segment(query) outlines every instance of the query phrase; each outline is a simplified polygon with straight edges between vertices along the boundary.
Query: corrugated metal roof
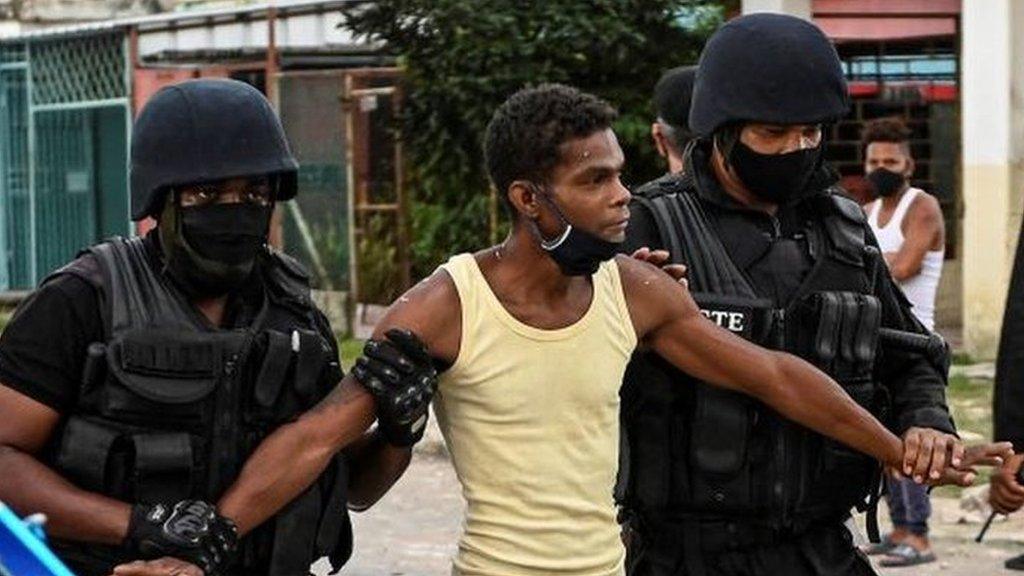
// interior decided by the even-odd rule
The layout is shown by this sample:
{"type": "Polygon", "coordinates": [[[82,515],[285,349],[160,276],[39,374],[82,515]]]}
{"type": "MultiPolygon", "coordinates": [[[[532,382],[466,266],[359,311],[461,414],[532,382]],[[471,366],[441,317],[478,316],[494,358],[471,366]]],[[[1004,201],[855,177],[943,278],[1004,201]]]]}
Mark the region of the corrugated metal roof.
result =
{"type": "Polygon", "coordinates": [[[181,27],[207,26],[214,27],[223,23],[230,23],[242,19],[265,19],[270,8],[277,8],[279,19],[286,19],[293,15],[331,11],[340,9],[343,5],[356,3],[364,0],[279,0],[249,6],[206,10],[171,12],[148,16],[136,17],[38,29],[0,37],[0,42],[20,41],[77,35],[82,35],[133,27],[137,27],[140,32],[171,30],[181,27]]]}

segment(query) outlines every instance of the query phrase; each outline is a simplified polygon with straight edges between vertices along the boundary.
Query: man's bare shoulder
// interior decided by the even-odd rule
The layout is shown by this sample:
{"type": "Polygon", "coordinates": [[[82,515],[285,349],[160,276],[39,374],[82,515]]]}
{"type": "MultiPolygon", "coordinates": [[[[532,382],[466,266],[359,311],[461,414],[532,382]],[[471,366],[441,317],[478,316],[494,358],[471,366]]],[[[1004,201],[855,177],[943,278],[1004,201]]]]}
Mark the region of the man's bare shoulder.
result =
{"type": "Polygon", "coordinates": [[[939,201],[936,197],[928,193],[922,192],[915,197],[908,208],[904,226],[905,231],[908,226],[926,227],[940,233],[945,230],[944,219],[939,201]]]}
{"type": "Polygon", "coordinates": [[[615,256],[615,261],[618,267],[624,290],[629,299],[631,292],[641,292],[652,290],[652,284],[658,285],[664,282],[675,283],[670,277],[657,267],[647,262],[622,254],[615,256]]]}
{"type": "Polygon", "coordinates": [[[941,206],[939,201],[934,195],[921,191],[913,200],[908,209],[908,214],[912,216],[933,217],[942,215],[941,206]]]}
{"type": "Polygon", "coordinates": [[[461,327],[461,305],[456,286],[448,272],[443,269],[439,269],[412,287],[392,303],[374,330],[374,337],[381,337],[385,331],[391,328],[403,328],[413,331],[426,344],[432,355],[442,360],[452,360],[457,356],[461,327]]]}
{"type": "Polygon", "coordinates": [[[688,312],[696,312],[696,308],[685,286],[661,269],[649,263],[624,255],[617,255],[615,261],[618,267],[626,302],[637,336],[641,340],[649,333],[667,320],[684,315],[688,312]]]}

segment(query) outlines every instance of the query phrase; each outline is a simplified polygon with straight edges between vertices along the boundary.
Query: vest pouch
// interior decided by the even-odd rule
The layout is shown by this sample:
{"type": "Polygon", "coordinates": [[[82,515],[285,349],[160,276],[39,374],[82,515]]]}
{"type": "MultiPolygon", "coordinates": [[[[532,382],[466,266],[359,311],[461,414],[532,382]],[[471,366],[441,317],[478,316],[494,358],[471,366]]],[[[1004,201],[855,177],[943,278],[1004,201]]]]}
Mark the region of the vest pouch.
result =
{"type": "Polygon", "coordinates": [[[104,389],[99,408],[102,415],[118,420],[148,426],[158,425],[201,429],[210,419],[213,408],[211,395],[216,388],[221,373],[222,343],[204,334],[175,331],[131,330],[114,338],[107,347],[107,361],[110,376],[104,389]]]}
{"type": "Polygon", "coordinates": [[[701,383],[697,392],[692,430],[692,454],[691,463],[697,471],[719,475],[733,475],[741,469],[746,459],[748,436],[750,425],[750,412],[749,399],[737,393],[701,383]]]}
{"type": "Polygon", "coordinates": [[[692,487],[694,502],[699,509],[725,511],[747,507],[751,500],[751,485],[749,475],[744,473],[748,465],[748,454],[752,417],[752,410],[749,399],[737,393],[699,383],[696,390],[695,407],[691,433],[690,461],[692,469],[692,487]]]}
{"type": "Polygon", "coordinates": [[[120,490],[114,473],[116,457],[114,453],[121,435],[121,431],[108,425],[84,417],[72,416],[66,423],[62,431],[54,462],[55,468],[74,484],[86,490],[109,495],[119,494],[120,490]]]}
{"type": "MultiPolygon", "coordinates": [[[[825,439],[825,448],[821,462],[820,474],[829,474],[848,463],[858,463],[866,461],[874,462],[872,458],[852,449],[837,441],[830,439],[825,439]]],[[[876,388],[873,381],[869,378],[859,379],[861,380],[841,382],[843,388],[855,402],[870,412],[878,412],[875,406],[876,400],[876,388]]]]}
{"type": "Polygon", "coordinates": [[[308,330],[299,329],[293,332],[293,340],[298,335],[299,346],[297,352],[297,362],[295,370],[295,388],[305,408],[310,407],[317,401],[318,384],[330,350],[320,335],[316,332],[308,330]]]}
{"type": "Polygon", "coordinates": [[[131,437],[134,448],[134,462],[132,477],[135,501],[146,503],[175,502],[193,496],[194,464],[195,459],[191,437],[187,433],[140,433],[131,437]]]}
{"type": "Polygon", "coordinates": [[[286,333],[268,330],[258,338],[256,345],[257,356],[262,357],[262,362],[256,374],[252,392],[252,410],[248,412],[253,420],[263,423],[276,423],[281,420],[276,409],[286,382],[290,377],[293,370],[293,354],[292,338],[286,333]]]}
{"type": "Polygon", "coordinates": [[[871,295],[853,294],[856,298],[857,314],[857,320],[853,338],[853,355],[851,362],[854,374],[866,376],[871,375],[874,369],[876,356],[879,348],[879,331],[881,326],[882,308],[880,300],[876,297],[871,295]]]}
{"type": "MultiPolygon", "coordinates": [[[[807,522],[823,519],[834,519],[846,514],[854,507],[863,508],[872,488],[876,485],[873,481],[879,465],[874,459],[829,438],[816,435],[807,435],[802,460],[808,468],[809,477],[801,489],[801,501],[797,504],[795,516],[807,522]]],[[[858,382],[842,382],[843,386],[857,403],[870,409],[875,399],[873,382],[865,380],[858,382]]]]}
{"type": "Polygon", "coordinates": [[[314,483],[274,517],[274,529],[273,543],[267,576],[290,576],[309,573],[309,568],[313,561],[318,521],[323,510],[322,491],[319,483],[314,483]]]}
{"type": "Polygon", "coordinates": [[[675,462],[687,463],[686,454],[689,439],[685,436],[689,426],[680,427],[676,421],[681,414],[688,418],[692,410],[693,386],[679,384],[673,380],[680,377],[664,360],[652,353],[638,351],[626,369],[625,381],[629,383],[623,387],[622,414],[630,445],[624,452],[629,461],[628,466],[619,470],[629,472],[629,476],[621,479],[624,504],[628,506],[648,510],[660,510],[669,505],[674,491],[673,481],[675,462]]]}
{"type": "Polygon", "coordinates": [[[351,556],[353,542],[351,525],[347,509],[349,476],[347,462],[344,455],[340,454],[334,457],[334,464],[331,470],[321,478],[326,496],[317,532],[315,550],[317,557],[326,555],[335,573],[340,570],[351,556]]]}
{"type": "Polygon", "coordinates": [[[793,305],[790,320],[787,325],[789,348],[793,353],[810,362],[826,373],[831,373],[837,357],[841,352],[841,333],[844,311],[838,293],[832,292],[815,292],[802,298],[793,305]]]}
{"type": "Polygon", "coordinates": [[[809,294],[794,304],[788,340],[793,351],[838,380],[858,379],[870,375],[874,367],[881,316],[881,303],[875,296],[851,292],[821,291],[809,294]]]}
{"type": "Polygon", "coordinates": [[[251,421],[264,425],[275,425],[293,420],[300,414],[311,407],[321,398],[320,383],[322,372],[327,363],[327,352],[329,348],[318,333],[301,329],[286,333],[269,330],[259,337],[256,345],[257,357],[263,357],[256,372],[251,397],[251,421]]]}

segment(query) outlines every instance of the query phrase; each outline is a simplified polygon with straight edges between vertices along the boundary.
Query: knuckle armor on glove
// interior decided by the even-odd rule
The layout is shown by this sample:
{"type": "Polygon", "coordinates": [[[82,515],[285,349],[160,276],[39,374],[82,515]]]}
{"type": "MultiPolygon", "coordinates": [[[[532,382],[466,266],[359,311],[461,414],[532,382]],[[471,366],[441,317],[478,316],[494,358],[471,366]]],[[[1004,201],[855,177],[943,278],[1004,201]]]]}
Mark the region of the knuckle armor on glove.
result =
{"type": "Polygon", "coordinates": [[[364,354],[356,362],[351,374],[375,397],[379,428],[386,441],[395,446],[411,446],[421,439],[427,425],[429,403],[437,387],[437,373],[425,346],[412,332],[394,329],[387,331],[385,339],[368,341],[364,348],[364,354]]]}
{"type": "Polygon", "coordinates": [[[219,515],[211,504],[198,500],[184,500],[170,506],[164,504],[146,505],[137,505],[133,508],[125,544],[128,549],[144,558],[156,558],[162,556],[171,556],[190,562],[201,568],[207,576],[216,576],[231,559],[237,547],[237,528],[231,520],[219,515]]]}

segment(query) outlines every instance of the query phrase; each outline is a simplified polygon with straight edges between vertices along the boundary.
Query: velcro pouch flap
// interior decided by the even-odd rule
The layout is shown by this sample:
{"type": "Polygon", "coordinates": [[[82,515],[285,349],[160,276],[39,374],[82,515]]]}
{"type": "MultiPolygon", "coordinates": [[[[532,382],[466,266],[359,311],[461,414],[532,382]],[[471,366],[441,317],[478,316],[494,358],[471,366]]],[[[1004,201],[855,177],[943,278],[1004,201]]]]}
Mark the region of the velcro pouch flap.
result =
{"type": "Polygon", "coordinates": [[[80,417],[71,417],[65,426],[56,458],[57,465],[68,477],[86,490],[101,491],[105,488],[108,457],[114,443],[119,436],[119,432],[80,417]]]}
{"type": "Polygon", "coordinates": [[[267,341],[263,361],[258,374],[253,393],[256,401],[259,405],[268,408],[273,407],[277,400],[291,364],[293,352],[291,339],[288,334],[269,330],[266,334],[267,341]]]}
{"type": "Polygon", "coordinates": [[[869,295],[860,295],[861,300],[859,320],[857,330],[855,349],[855,357],[858,363],[870,370],[873,365],[877,351],[877,343],[879,331],[881,324],[881,304],[877,297],[869,295]]]}
{"type": "Polygon", "coordinates": [[[344,545],[341,539],[351,539],[351,534],[345,532],[349,527],[349,521],[347,508],[349,475],[345,455],[337,455],[334,459],[334,466],[332,482],[327,486],[327,495],[316,537],[316,549],[318,553],[328,554],[336,550],[339,544],[344,545]]]}
{"type": "Polygon", "coordinates": [[[820,367],[830,365],[837,355],[839,345],[838,341],[842,318],[839,298],[836,293],[828,292],[821,292],[813,295],[817,305],[813,307],[818,312],[818,324],[815,339],[813,343],[813,358],[820,367]]]}
{"type": "Polygon", "coordinates": [[[137,470],[143,473],[165,473],[163,472],[189,470],[193,464],[193,456],[191,444],[188,434],[182,433],[156,433],[154,434],[139,434],[132,437],[136,451],[135,465],[137,470]]]}
{"type": "Polygon", "coordinates": [[[214,389],[221,371],[222,345],[214,336],[200,333],[170,332],[154,330],[132,330],[116,337],[107,348],[108,364],[117,378],[124,386],[145,399],[160,403],[181,404],[194,402],[210,394],[214,389]]]}
{"type": "Polygon", "coordinates": [[[692,462],[697,469],[706,473],[725,475],[731,475],[740,471],[745,463],[750,424],[750,415],[749,400],[738,393],[713,387],[703,383],[698,385],[694,418],[692,442],[692,462]]]}
{"type": "Polygon", "coordinates": [[[193,465],[193,453],[190,438],[186,433],[154,433],[133,435],[132,439],[135,449],[135,470],[137,477],[137,497],[144,502],[163,502],[179,500],[189,496],[191,492],[191,472],[193,465]]]}
{"type": "Polygon", "coordinates": [[[848,367],[855,364],[856,360],[855,353],[855,349],[857,333],[856,332],[860,314],[860,295],[850,292],[840,292],[839,296],[843,313],[843,320],[840,333],[840,356],[844,364],[848,367]]]}
{"type": "Polygon", "coordinates": [[[326,359],[325,350],[323,340],[318,333],[306,330],[297,330],[299,344],[298,355],[295,372],[295,389],[303,399],[308,400],[312,399],[316,391],[316,385],[318,381],[326,359]]]}

